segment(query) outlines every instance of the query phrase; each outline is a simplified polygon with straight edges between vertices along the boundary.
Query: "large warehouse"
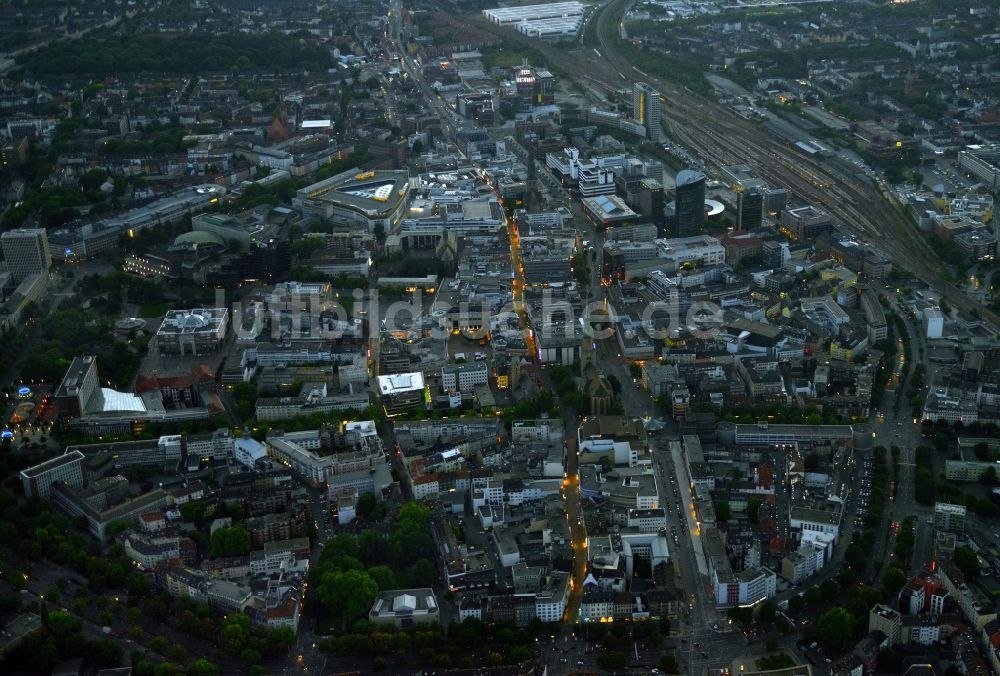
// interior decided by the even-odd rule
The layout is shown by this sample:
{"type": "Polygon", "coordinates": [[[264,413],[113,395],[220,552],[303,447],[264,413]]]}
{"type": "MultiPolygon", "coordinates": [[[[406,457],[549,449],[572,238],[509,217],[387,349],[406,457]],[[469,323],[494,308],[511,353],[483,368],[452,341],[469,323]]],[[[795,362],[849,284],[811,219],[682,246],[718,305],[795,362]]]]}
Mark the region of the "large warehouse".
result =
{"type": "Polygon", "coordinates": [[[529,37],[552,40],[575,37],[579,32],[583,23],[583,15],[575,15],[566,17],[557,17],[533,20],[525,20],[516,25],[517,31],[529,37]]]}
{"type": "Polygon", "coordinates": [[[353,169],[298,190],[292,204],[307,214],[327,220],[339,220],[364,227],[370,232],[379,224],[388,232],[398,223],[408,204],[409,188],[409,177],[407,171],[364,171],[353,169]]]}
{"type": "Polygon", "coordinates": [[[522,6],[506,7],[500,7],[483,11],[484,16],[492,22],[501,25],[519,24],[526,21],[578,16],[582,17],[584,10],[583,4],[574,1],[522,6]]]}

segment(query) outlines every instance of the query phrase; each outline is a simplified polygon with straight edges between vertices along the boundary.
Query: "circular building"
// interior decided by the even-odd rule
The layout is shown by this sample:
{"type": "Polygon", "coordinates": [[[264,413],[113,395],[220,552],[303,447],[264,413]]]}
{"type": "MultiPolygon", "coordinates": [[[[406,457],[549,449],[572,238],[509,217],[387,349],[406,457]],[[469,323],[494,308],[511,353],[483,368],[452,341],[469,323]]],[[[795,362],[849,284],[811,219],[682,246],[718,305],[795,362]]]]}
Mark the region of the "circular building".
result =
{"type": "Polygon", "coordinates": [[[169,249],[172,252],[178,252],[186,254],[192,253],[197,255],[213,253],[226,248],[226,242],[221,236],[213,232],[202,230],[193,230],[177,236],[169,249]]]}
{"type": "Polygon", "coordinates": [[[705,216],[705,199],[706,177],[701,171],[686,169],[677,174],[675,184],[675,232],[677,237],[685,237],[695,235],[701,232],[704,224],[705,216]]]}

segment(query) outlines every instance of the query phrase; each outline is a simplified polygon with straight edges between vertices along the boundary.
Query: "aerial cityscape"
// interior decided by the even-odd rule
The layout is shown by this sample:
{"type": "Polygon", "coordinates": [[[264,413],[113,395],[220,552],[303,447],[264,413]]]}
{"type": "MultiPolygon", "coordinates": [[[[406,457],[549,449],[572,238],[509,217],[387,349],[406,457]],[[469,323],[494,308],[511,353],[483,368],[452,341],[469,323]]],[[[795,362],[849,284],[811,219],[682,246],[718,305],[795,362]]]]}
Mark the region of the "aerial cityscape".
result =
{"type": "Polygon", "coordinates": [[[678,674],[688,676],[1000,676],[1000,251],[993,213],[1000,191],[1000,3],[987,0],[0,0],[0,674],[78,676],[678,674]]]}

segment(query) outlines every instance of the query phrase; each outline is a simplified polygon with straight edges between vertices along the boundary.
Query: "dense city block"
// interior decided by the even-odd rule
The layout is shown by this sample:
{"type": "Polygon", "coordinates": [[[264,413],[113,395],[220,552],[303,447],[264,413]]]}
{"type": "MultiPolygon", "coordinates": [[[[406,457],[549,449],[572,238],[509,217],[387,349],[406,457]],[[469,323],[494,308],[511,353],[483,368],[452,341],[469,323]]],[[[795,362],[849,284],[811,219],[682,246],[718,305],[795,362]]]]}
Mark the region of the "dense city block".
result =
{"type": "Polygon", "coordinates": [[[624,0],[499,3],[475,0],[0,0],[0,672],[92,676],[412,674],[981,675],[1000,673],[1000,284],[994,202],[1000,195],[1000,8],[981,0],[624,0]]]}

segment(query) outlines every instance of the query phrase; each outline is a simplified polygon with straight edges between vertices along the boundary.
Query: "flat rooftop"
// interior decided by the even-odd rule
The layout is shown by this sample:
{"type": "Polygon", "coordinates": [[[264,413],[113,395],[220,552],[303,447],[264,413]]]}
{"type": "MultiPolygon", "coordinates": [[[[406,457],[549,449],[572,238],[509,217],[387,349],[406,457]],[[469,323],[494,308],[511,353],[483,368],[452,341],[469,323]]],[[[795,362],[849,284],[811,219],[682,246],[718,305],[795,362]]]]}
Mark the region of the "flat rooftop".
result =
{"type": "Polygon", "coordinates": [[[79,388],[87,371],[94,366],[95,357],[91,355],[87,355],[74,358],[54,395],[55,397],[74,396],[76,391],[74,388],[79,388]]]}
{"type": "Polygon", "coordinates": [[[659,249],[666,253],[682,250],[696,250],[700,248],[717,247],[722,246],[719,239],[710,235],[697,235],[689,237],[665,239],[657,239],[656,243],[659,249]]]}
{"type": "Polygon", "coordinates": [[[810,205],[789,209],[786,212],[798,219],[808,219],[828,217],[827,212],[817,207],[810,205]]]}
{"type": "Polygon", "coordinates": [[[30,478],[72,462],[82,461],[85,457],[79,450],[72,450],[61,455],[50,459],[32,467],[26,468],[20,472],[23,477],[30,478]]]}
{"type": "Polygon", "coordinates": [[[584,198],[582,202],[585,208],[593,213],[599,218],[634,218],[638,216],[623,200],[615,195],[600,195],[600,196],[589,198],[584,198]]]}
{"type": "Polygon", "coordinates": [[[935,504],[935,513],[945,513],[964,516],[968,511],[965,506],[948,503],[943,503],[939,502],[935,504]]]}
{"type": "Polygon", "coordinates": [[[424,381],[422,372],[411,372],[382,376],[378,376],[377,379],[380,392],[383,396],[389,396],[400,393],[421,390],[424,388],[424,381]]]}
{"type": "Polygon", "coordinates": [[[517,23],[526,20],[561,17],[567,17],[583,14],[584,6],[579,2],[573,1],[510,7],[500,7],[483,11],[484,16],[495,23],[502,24],[517,23]]]}
{"type": "Polygon", "coordinates": [[[789,510],[790,518],[815,523],[823,523],[831,525],[839,525],[841,517],[840,512],[812,508],[804,506],[793,505],[789,510]]]}

